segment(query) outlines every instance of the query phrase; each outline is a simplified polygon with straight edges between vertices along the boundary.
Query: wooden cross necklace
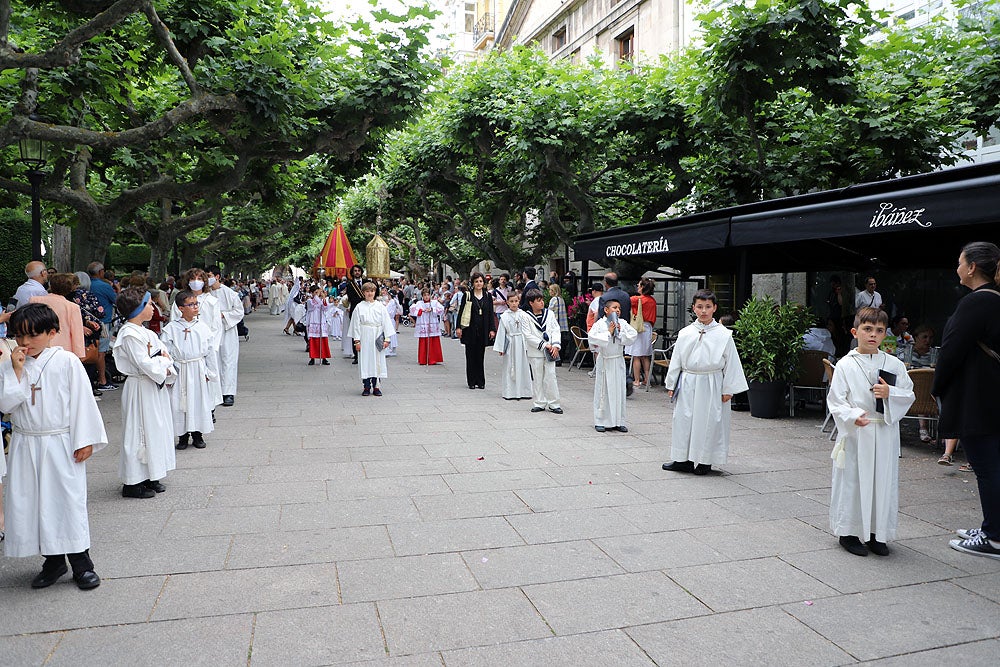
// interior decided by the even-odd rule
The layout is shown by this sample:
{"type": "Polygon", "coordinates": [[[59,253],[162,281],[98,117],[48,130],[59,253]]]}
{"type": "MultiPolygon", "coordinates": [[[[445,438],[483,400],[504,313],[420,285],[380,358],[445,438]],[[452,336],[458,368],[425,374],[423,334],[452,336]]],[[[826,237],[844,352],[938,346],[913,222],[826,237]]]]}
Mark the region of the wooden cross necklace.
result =
{"type": "Polygon", "coordinates": [[[42,389],[39,383],[40,383],[41,376],[47,365],[55,355],[52,353],[42,366],[34,382],[30,382],[31,394],[31,404],[33,407],[36,403],[36,393],[42,389]]]}

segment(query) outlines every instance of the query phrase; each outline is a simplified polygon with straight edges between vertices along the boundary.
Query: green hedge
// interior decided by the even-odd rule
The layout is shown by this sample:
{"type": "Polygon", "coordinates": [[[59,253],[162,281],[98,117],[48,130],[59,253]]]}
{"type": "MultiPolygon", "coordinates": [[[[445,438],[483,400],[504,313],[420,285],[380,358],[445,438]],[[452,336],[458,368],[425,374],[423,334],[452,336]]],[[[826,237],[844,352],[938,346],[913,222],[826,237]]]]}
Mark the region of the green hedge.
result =
{"type": "Polygon", "coordinates": [[[117,275],[137,270],[147,271],[149,266],[151,254],[149,246],[141,244],[134,244],[124,245],[113,242],[109,247],[104,264],[115,271],[117,275]]]}
{"type": "Polygon", "coordinates": [[[19,285],[25,281],[24,267],[31,258],[30,240],[31,234],[30,218],[22,211],[11,209],[0,208],[0,259],[0,303],[5,306],[13,295],[19,285]]]}

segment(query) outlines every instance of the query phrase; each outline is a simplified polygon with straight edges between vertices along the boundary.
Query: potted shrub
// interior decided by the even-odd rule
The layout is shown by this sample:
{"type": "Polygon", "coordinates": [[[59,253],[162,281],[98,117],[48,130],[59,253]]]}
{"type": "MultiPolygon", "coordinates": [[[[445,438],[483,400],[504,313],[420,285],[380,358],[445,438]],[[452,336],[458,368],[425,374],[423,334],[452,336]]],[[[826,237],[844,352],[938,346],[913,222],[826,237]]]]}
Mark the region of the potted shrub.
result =
{"type": "Polygon", "coordinates": [[[786,387],[799,375],[800,356],[803,345],[803,334],[810,328],[813,318],[808,308],[796,303],[780,305],[769,297],[752,297],[740,310],[738,319],[733,326],[735,343],[749,384],[750,411],[752,416],[764,418],[776,418],[781,410],[786,387]]]}

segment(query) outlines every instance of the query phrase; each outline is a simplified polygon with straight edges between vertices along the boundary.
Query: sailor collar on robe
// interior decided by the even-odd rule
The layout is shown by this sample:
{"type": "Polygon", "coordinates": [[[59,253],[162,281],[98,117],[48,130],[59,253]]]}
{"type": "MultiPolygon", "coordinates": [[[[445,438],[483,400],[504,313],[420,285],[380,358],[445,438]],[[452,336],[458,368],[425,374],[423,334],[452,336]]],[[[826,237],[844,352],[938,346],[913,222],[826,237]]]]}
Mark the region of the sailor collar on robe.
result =
{"type": "Polygon", "coordinates": [[[543,308],[541,314],[536,315],[531,311],[530,316],[536,327],[540,332],[544,332],[550,312],[548,308],[543,308]]]}

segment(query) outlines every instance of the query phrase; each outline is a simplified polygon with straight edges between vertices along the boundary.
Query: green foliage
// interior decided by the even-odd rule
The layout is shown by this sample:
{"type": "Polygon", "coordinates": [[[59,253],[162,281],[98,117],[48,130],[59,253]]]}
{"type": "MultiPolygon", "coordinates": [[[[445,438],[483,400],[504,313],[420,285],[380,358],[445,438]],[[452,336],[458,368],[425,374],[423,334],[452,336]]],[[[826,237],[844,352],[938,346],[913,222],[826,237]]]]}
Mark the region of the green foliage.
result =
{"type": "Polygon", "coordinates": [[[134,270],[146,270],[150,263],[150,248],[146,245],[133,244],[125,245],[113,242],[109,248],[105,265],[117,272],[128,272],[134,270]]]}
{"type": "Polygon", "coordinates": [[[24,267],[31,259],[30,237],[31,229],[30,218],[20,211],[6,208],[0,208],[0,255],[3,259],[0,263],[0,306],[5,306],[16,290],[25,280],[24,267]]]}
{"type": "Polygon", "coordinates": [[[806,307],[796,303],[778,305],[770,296],[762,298],[753,296],[740,310],[738,318],[733,326],[735,343],[747,378],[752,381],[765,382],[791,382],[798,376],[803,337],[814,318],[806,307]]]}

